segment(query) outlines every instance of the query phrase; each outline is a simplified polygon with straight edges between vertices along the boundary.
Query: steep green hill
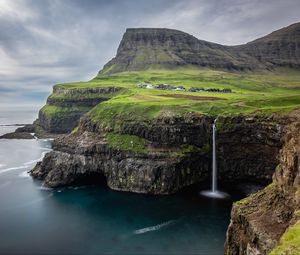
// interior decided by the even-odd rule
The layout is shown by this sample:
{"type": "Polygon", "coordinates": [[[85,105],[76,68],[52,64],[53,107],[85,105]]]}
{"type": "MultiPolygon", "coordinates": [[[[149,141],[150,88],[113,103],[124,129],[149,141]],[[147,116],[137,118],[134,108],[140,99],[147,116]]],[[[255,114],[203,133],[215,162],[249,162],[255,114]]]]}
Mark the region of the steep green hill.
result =
{"type": "Polygon", "coordinates": [[[287,27],[283,28],[255,41],[239,46],[226,46],[197,39],[193,36],[177,30],[160,28],[133,28],[127,29],[122,39],[118,49],[116,57],[109,61],[99,73],[104,74],[128,71],[132,71],[145,70],[151,68],[165,68],[172,69],[181,66],[193,65],[193,66],[245,71],[247,70],[260,71],[280,66],[300,68],[300,22],[287,27]]]}

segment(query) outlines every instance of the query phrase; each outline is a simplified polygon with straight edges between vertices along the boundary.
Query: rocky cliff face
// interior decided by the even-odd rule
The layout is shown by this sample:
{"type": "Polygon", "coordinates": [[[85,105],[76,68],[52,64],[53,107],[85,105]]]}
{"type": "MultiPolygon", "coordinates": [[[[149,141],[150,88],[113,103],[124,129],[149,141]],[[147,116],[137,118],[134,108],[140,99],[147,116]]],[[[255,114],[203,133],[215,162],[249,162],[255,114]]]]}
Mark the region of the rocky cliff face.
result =
{"type": "Polygon", "coordinates": [[[159,148],[151,145],[149,140],[147,144],[147,153],[143,153],[129,150],[122,150],[111,146],[107,141],[105,133],[87,131],[96,128],[87,120],[82,120],[78,132],[72,134],[56,140],[54,144],[54,151],[47,154],[42,162],[38,164],[32,171],[32,176],[43,179],[47,185],[54,187],[73,184],[85,176],[94,175],[98,175],[98,178],[105,177],[109,187],[116,190],[129,191],[142,193],[163,194],[173,193],[177,191],[181,188],[192,184],[207,177],[208,171],[207,151],[200,151],[196,153],[189,151],[185,153],[173,147],[159,148]]]}
{"type": "MultiPolygon", "coordinates": [[[[226,254],[246,254],[250,255],[267,254],[278,244],[280,238],[287,229],[299,220],[299,216],[296,212],[300,207],[300,166],[299,162],[300,148],[300,130],[299,111],[295,111],[290,118],[294,121],[285,127],[284,145],[280,153],[280,162],[273,176],[273,183],[261,191],[253,195],[234,204],[231,215],[231,222],[227,234],[227,239],[225,247],[226,254]]],[[[293,244],[291,244],[290,250],[283,254],[293,254],[293,244]]]]}
{"type": "Polygon", "coordinates": [[[99,73],[100,75],[125,71],[142,70],[150,68],[172,68],[180,66],[187,66],[192,65],[200,67],[219,68],[233,70],[263,70],[281,66],[300,68],[300,53],[299,49],[300,41],[300,22],[290,26],[271,33],[271,34],[244,45],[236,46],[226,46],[197,39],[191,35],[177,30],[153,28],[131,28],[126,30],[118,49],[116,57],[109,61],[99,73]]]}
{"type": "Polygon", "coordinates": [[[121,88],[113,87],[90,88],[72,89],[64,89],[57,86],[54,86],[52,94],[48,97],[46,106],[43,107],[39,112],[39,118],[38,123],[40,127],[50,133],[62,134],[63,133],[69,133],[78,125],[80,117],[86,113],[92,108],[102,102],[106,101],[110,99],[112,95],[121,91],[121,88]]]}
{"type": "MultiPolygon", "coordinates": [[[[57,139],[54,144],[54,151],[47,154],[42,162],[38,164],[32,172],[32,176],[44,179],[46,184],[52,187],[72,184],[85,175],[98,174],[105,177],[110,188],[118,190],[158,194],[166,194],[173,193],[196,182],[207,180],[210,175],[211,152],[210,148],[211,126],[214,118],[193,115],[180,118],[157,119],[148,127],[131,126],[130,123],[124,126],[121,132],[140,137],[146,141],[146,152],[138,152],[112,147],[107,138],[107,131],[99,129],[87,118],[82,119],[79,130],[70,135],[57,139]]],[[[224,118],[220,120],[218,138],[220,179],[227,182],[251,178],[259,181],[270,182],[272,173],[277,163],[276,157],[281,146],[282,129],[280,125],[274,125],[271,119],[264,119],[253,117],[224,118]],[[231,130],[232,124],[236,129],[231,130]],[[248,146],[248,150],[241,150],[248,146]]]]}

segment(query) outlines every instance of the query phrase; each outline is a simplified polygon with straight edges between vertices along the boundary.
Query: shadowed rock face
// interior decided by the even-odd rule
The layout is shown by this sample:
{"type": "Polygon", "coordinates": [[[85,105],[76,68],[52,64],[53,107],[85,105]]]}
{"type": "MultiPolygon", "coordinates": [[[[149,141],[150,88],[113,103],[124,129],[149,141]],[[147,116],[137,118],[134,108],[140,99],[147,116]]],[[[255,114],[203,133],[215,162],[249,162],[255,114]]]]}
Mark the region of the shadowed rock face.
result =
{"type": "Polygon", "coordinates": [[[39,112],[39,117],[38,122],[40,127],[46,131],[50,133],[59,134],[63,134],[71,132],[79,123],[80,117],[86,113],[92,108],[102,102],[109,100],[111,94],[121,91],[121,88],[115,87],[89,88],[76,89],[72,90],[64,89],[54,86],[52,95],[60,95],[63,97],[48,97],[47,102],[47,106],[54,106],[69,110],[70,109],[75,109],[75,110],[63,112],[63,111],[59,114],[52,115],[45,112],[41,109],[39,112]],[[94,97],[86,97],[84,96],[94,95],[94,97]]]}
{"type": "Polygon", "coordinates": [[[131,28],[126,30],[118,49],[116,57],[109,61],[99,73],[102,74],[114,73],[124,71],[143,70],[153,67],[172,68],[172,67],[192,65],[200,67],[219,68],[231,70],[263,70],[280,66],[285,66],[298,68],[300,65],[300,52],[299,48],[300,40],[300,23],[296,23],[286,28],[281,29],[266,36],[244,45],[236,46],[226,46],[197,39],[193,36],[177,30],[156,28],[131,28]]]}
{"type": "MultiPolygon", "coordinates": [[[[231,214],[231,222],[228,229],[225,250],[225,254],[240,255],[262,255],[269,254],[272,249],[278,244],[280,238],[289,226],[293,226],[296,222],[300,220],[300,215],[294,212],[300,209],[300,164],[299,160],[300,150],[300,133],[299,110],[291,114],[292,122],[285,127],[284,144],[279,156],[279,163],[273,176],[273,183],[261,191],[234,204],[231,214]]],[[[293,251],[293,244],[290,244],[290,250],[279,254],[299,254],[293,251]]]]}

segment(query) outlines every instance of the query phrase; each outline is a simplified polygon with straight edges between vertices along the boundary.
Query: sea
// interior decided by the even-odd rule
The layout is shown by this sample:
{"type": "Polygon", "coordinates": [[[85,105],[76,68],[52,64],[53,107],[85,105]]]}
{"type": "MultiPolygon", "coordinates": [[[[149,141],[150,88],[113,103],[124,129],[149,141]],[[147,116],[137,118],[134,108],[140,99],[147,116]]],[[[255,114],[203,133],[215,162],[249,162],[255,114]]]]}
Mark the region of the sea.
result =
{"type": "MultiPolygon", "coordinates": [[[[42,181],[32,179],[28,173],[45,154],[51,151],[51,139],[16,140],[0,139],[0,254],[101,254],[121,254],[125,255],[144,254],[191,254],[216,255],[223,254],[226,230],[230,221],[230,213],[232,202],[246,195],[242,189],[233,190],[220,186],[231,196],[224,199],[208,198],[200,195],[200,191],[210,187],[203,185],[197,185],[173,195],[167,195],[157,196],[114,191],[109,189],[105,184],[81,185],[52,189],[44,186],[42,181]]],[[[17,111],[0,110],[0,134],[13,131],[18,127],[13,125],[31,123],[36,117],[36,112],[31,110],[17,111]]]]}

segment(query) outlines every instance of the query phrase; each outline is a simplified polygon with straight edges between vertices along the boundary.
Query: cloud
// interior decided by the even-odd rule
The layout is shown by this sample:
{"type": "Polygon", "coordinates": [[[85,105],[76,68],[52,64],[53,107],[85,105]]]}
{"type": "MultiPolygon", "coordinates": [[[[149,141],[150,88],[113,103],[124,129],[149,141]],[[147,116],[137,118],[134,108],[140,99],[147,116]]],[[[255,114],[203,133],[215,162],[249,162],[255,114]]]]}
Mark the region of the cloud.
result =
{"type": "Polygon", "coordinates": [[[54,84],[63,82],[92,79],[102,66],[115,55],[119,43],[126,28],[131,27],[166,27],[182,30],[202,39],[219,43],[232,45],[244,43],[266,34],[274,30],[298,21],[300,6],[297,0],[273,0],[271,5],[270,1],[254,0],[154,0],[150,1],[130,0],[101,0],[97,1],[89,0],[0,0],[0,106],[5,104],[28,103],[42,104],[54,84]]]}

